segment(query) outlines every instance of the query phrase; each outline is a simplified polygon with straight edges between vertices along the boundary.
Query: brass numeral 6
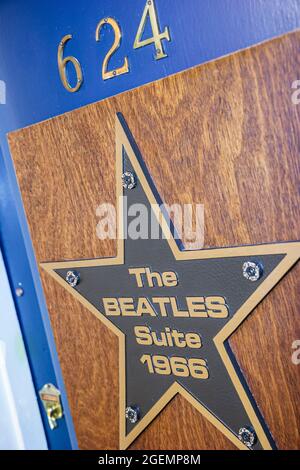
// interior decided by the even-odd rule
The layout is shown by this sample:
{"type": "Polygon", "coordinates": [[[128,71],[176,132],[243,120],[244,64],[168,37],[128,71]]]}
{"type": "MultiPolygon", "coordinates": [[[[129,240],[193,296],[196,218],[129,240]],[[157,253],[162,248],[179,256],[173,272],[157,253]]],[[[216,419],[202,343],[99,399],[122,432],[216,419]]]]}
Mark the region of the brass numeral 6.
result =
{"type": "Polygon", "coordinates": [[[64,87],[68,92],[76,92],[81,86],[83,82],[83,76],[81,67],[79,61],[75,57],[71,56],[63,57],[64,49],[66,43],[73,38],[71,34],[64,36],[59,44],[57,56],[58,66],[60,77],[64,87]],[[68,81],[67,72],[67,64],[69,63],[73,64],[76,74],[76,84],[72,87],[68,81]]]}

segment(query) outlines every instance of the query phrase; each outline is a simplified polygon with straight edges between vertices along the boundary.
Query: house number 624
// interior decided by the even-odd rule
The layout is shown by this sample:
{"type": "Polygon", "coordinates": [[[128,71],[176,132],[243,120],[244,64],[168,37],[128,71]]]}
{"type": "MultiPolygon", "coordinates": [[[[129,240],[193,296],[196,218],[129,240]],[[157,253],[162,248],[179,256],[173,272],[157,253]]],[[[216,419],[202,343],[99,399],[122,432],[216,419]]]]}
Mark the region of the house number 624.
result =
{"type": "MultiPolygon", "coordinates": [[[[153,44],[155,48],[154,60],[159,60],[168,56],[164,50],[163,40],[170,41],[169,27],[165,27],[163,32],[160,31],[154,0],[147,0],[137,32],[133,47],[136,49],[153,44]],[[145,39],[142,38],[148,19],[149,19],[152,31],[152,37],[145,39]]],[[[63,37],[59,44],[57,54],[58,68],[61,80],[64,87],[68,92],[74,92],[78,91],[82,84],[84,79],[80,62],[73,56],[68,56],[64,57],[64,49],[67,42],[72,39],[72,35],[68,34],[63,37]],[[68,64],[73,66],[76,77],[76,81],[74,85],[70,84],[68,77],[67,68],[68,64]]],[[[114,42],[104,59],[102,66],[102,79],[105,80],[127,73],[130,69],[127,55],[124,58],[123,65],[116,69],[109,69],[109,62],[112,56],[119,47],[121,42],[122,34],[121,29],[118,23],[115,19],[109,17],[101,20],[96,27],[95,36],[95,41],[100,41],[102,29],[104,25],[109,25],[112,29],[114,33],[114,42]]]]}

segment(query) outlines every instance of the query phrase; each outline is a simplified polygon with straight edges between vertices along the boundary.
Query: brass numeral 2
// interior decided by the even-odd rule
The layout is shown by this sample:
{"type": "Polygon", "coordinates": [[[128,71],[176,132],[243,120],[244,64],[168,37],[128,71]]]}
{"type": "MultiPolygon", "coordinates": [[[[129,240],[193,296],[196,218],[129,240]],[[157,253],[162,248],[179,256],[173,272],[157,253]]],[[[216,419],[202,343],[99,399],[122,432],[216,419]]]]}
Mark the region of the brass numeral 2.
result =
{"type": "Polygon", "coordinates": [[[112,71],[108,71],[108,63],[111,57],[118,48],[119,48],[122,36],[120,28],[117,22],[112,18],[105,18],[100,21],[96,29],[96,41],[100,41],[100,32],[103,25],[108,24],[112,27],[114,32],[115,36],[114,42],[111,48],[106,55],[102,67],[102,75],[103,81],[125,73],[129,72],[128,58],[125,57],[123,66],[112,71]]]}
{"type": "MultiPolygon", "coordinates": [[[[164,51],[163,40],[170,41],[169,27],[165,27],[163,32],[160,31],[154,0],[147,0],[138,29],[133,48],[138,49],[149,45],[154,44],[155,48],[155,53],[154,57],[157,61],[168,56],[164,51]],[[152,31],[152,37],[143,40],[143,36],[148,19],[149,19],[152,31]]],[[[59,44],[57,56],[58,67],[61,80],[64,87],[68,92],[75,92],[79,90],[83,82],[82,68],[78,60],[73,56],[63,57],[65,44],[73,37],[70,34],[63,37],[59,44]],[[72,86],[69,81],[67,71],[67,63],[73,64],[76,74],[76,83],[72,86]]],[[[106,24],[111,26],[114,32],[114,41],[112,46],[105,56],[102,66],[102,77],[104,81],[129,72],[129,63],[126,55],[123,66],[112,70],[108,70],[108,65],[112,56],[120,46],[122,35],[121,28],[115,19],[109,17],[103,19],[98,23],[95,34],[96,41],[100,41],[100,35],[102,27],[106,24]]]]}

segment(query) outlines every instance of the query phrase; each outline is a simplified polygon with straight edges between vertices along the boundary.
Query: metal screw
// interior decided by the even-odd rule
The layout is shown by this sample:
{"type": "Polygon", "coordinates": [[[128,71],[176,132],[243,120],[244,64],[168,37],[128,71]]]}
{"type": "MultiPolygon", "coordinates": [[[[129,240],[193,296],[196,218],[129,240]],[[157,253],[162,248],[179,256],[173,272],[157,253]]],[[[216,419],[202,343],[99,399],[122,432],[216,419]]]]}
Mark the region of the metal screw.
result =
{"type": "Polygon", "coordinates": [[[75,287],[79,284],[80,280],[80,274],[76,271],[68,271],[66,276],[66,280],[70,286],[74,288],[75,287]]]}
{"type": "Polygon", "coordinates": [[[134,406],[130,406],[126,408],[125,413],[126,419],[128,419],[132,425],[133,424],[134,424],[139,420],[140,416],[140,412],[138,407],[134,406]]]}
{"type": "Polygon", "coordinates": [[[242,271],[243,271],[243,275],[246,279],[251,281],[254,282],[258,280],[262,277],[263,273],[263,267],[260,263],[251,261],[248,261],[243,264],[242,271]]]}
{"type": "Polygon", "coordinates": [[[130,190],[136,187],[137,181],[135,174],[131,172],[127,171],[122,175],[122,184],[125,189],[129,189],[130,190]]]}
{"type": "Polygon", "coordinates": [[[238,434],[240,441],[241,441],[248,447],[252,447],[257,441],[257,437],[255,432],[253,428],[249,427],[241,427],[238,434]]]}
{"type": "Polygon", "coordinates": [[[22,287],[18,287],[15,289],[15,293],[17,297],[22,297],[24,294],[24,289],[22,287]]]}

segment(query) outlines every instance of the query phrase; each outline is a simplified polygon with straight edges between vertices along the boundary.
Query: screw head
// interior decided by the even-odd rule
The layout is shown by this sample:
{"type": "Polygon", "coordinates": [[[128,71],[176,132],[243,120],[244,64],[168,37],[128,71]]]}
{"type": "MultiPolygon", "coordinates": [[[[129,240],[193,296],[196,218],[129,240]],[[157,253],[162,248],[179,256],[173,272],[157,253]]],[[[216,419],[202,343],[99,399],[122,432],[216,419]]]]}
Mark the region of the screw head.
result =
{"type": "Polygon", "coordinates": [[[15,293],[17,297],[22,297],[24,294],[24,289],[22,287],[18,287],[15,289],[15,293]]]}
{"type": "Polygon", "coordinates": [[[263,273],[263,266],[258,262],[250,261],[248,261],[243,264],[242,271],[243,271],[243,275],[246,279],[253,282],[257,281],[262,277],[263,273]]]}
{"type": "Polygon", "coordinates": [[[128,406],[125,411],[126,420],[127,418],[131,424],[134,424],[139,420],[140,416],[139,408],[135,406],[128,406]]]}
{"type": "Polygon", "coordinates": [[[125,189],[130,189],[128,190],[134,189],[137,183],[136,175],[132,172],[127,171],[123,173],[122,178],[122,184],[125,189]]]}
{"type": "Polygon", "coordinates": [[[252,447],[257,441],[257,437],[255,432],[253,428],[251,427],[241,427],[239,431],[238,436],[240,440],[244,444],[248,447],[252,447]]]}
{"type": "Polygon", "coordinates": [[[80,274],[76,271],[68,271],[66,276],[66,280],[69,285],[74,288],[75,287],[79,284],[80,280],[80,274]]]}

